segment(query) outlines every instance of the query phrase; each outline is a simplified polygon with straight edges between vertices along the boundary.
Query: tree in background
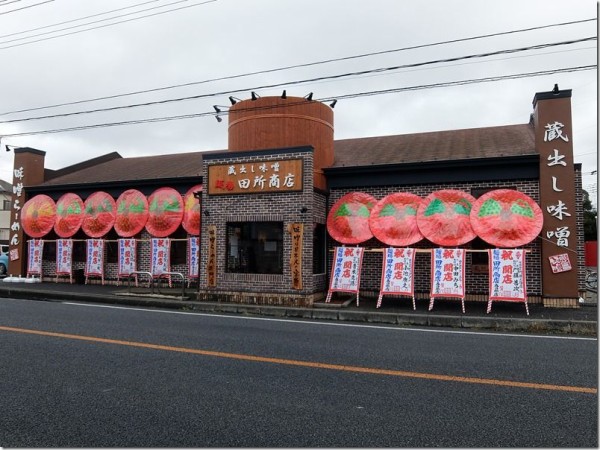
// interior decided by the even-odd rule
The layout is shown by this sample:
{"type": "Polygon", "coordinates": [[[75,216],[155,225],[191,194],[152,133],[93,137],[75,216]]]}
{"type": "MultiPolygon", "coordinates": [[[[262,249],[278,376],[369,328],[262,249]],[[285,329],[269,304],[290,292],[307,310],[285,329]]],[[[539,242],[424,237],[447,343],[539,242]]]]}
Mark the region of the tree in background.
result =
{"type": "Polygon", "coordinates": [[[593,206],[587,191],[583,190],[583,204],[584,226],[584,241],[597,241],[597,210],[593,208],[593,206]]]}

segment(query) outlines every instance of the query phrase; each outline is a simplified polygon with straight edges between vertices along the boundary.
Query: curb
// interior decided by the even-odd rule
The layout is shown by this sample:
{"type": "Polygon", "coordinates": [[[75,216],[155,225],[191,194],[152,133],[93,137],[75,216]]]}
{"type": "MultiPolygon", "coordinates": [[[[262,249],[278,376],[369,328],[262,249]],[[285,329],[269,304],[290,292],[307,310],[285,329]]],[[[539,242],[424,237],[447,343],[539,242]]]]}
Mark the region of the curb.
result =
{"type": "Polygon", "coordinates": [[[202,302],[185,300],[118,295],[104,295],[34,290],[12,289],[0,290],[0,296],[5,297],[50,301],[60,300],[112,304],[121,304],[130,306],[174,309],[212,313],[240,314],[257,316],[300,318],[305,319],[339,321],[421,327],[425,326],[480,330],[539,333],[549,333],[591,336],[597,336],[597,322],[591,321],[545,319],[459,316],[440,315],[391,313],[376,311],[354,311],[341,308],[309,308],[202,302]]]}

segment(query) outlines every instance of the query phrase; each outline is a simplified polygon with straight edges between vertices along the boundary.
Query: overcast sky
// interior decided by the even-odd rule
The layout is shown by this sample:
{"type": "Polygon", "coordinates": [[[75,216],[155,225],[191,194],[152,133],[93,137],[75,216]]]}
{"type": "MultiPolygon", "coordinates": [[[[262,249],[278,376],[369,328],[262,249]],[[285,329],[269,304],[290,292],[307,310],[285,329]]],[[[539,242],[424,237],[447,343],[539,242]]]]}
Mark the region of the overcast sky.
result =
{"type": "MultiPolygon", "coordinates": [[[[386,71],[379,69],[588,38],[598,36],[597,21],[560,26],[408,50],[404,48],[597,18],[596,0],[507,0],[499,1],[463,0],[213,0],[0,0],[0,134],[3,144],[32,147],[46,152],[46,168],[57,169],[114,151],[123,157],[227,149],[227,119],[219,123],[212,115],[186,119],[22,136],[6,135],[144,119],[215,112],[212,105],[229,105],[229,94],[246,100],[254,89],[260,96],[279,95],[286,88],[288,96],[303,96],[314,91],[314,99],[330,99],[386,89],[394,89],[593,65],[597,63],[597,40],[386,71]],[[122,106],[200,95],[204,98],[70,116],[6,123],[11,120],[122,106]],[[9,114],[16,111],[118,95],[114,98],[9,114]],[[188,86],[124,96],[129,93],[192,83],[188,86]],[[359,76],[331,77],[361,71],[376,71],[359,76]],[[386,52],[361,58],[354,56],[386,52]],[[315,77],[323,80],[302,83],[315,77]]],[[[574,160],[583,164],[584,188],[596,196],[597,175],[590,174],[597,168],[597,70],[574,72],[340,99],[335,107],[335,139],[340,139],[528,123],[534,93],[551,90],[556,82],[561,89],[572,89],[574,160]]],[[[0,153],[0,178],[12,182],[13,153],[0,153]]]]}

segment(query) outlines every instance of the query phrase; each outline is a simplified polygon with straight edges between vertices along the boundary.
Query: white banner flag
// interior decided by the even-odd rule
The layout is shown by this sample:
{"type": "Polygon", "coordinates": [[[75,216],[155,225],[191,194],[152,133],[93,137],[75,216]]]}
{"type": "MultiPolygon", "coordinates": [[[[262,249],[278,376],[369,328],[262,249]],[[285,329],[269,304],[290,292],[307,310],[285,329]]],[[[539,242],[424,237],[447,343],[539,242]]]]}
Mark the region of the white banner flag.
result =
{"type": "Polygon", "coordinates": [[[199,253],[200,255],[199,238],[197,237],[188,237],[188,256],[189,278],[198,278],[199,274],[199,253]]]}
{"type": "Polygon", "coordinates": [[[71,276],[72,272],[72,263],[73,239],[57,239],[56,244],[56,275],[67,275],[71,276]]]}
{"type": "Polygon", "coordinates": [[[465,293],[465,288],[464,284],[465,278],[465,249],[456,249],[436,248],[432,250],[431,273],[431,297],[456,297],[464,299],[465,293]]]}
{"type": "Polygon", "coordinates": [[[517,249],[489,249],[489,300],[519,301],[526,301],[525,264],[525,251],[517,249]]]}
{"type": "Polygon", "coordinates": [[[334,255],[332,267],[332,273],[329,290],[326,298],[326,302],[330,301],[333,292],[343,292],[356,293],[357,297],[357,305],[359,301],[359,292],[361,269],[364,248],[358,247],[336,247],[334,250],[334,255]]]}
{"type": "Polygon", "coordinates": [[[87,239],[87,256],[85,270],[85,276],[98,276],[103,277],[104,261],[104,245],[105,243],[103,239],[87,239]]]}
{"type": "Polygon", "coordinates": [[[413,281],[415,250],[411,248],[395,248],[391,247],[384,249],[381,285],[381,294],[393,294],[414,296],[414,285],[413,281]]]}
{"type": "Polygon", "coordinates": [[[152,251],[151,260],[151,273],[153,277],[159,277],[166,272],[170,272],[170,240],[165,238],[152,238],[151,253],[152,251]]]}
{"type": "Polygon", "coordinates": [[[43,249],[44,241],[40,239],[33,239],[29,241],[28,254],[28,258],[27,275],[37,275],[42,276],[42,261],[43,249]]]}
{"type": "Polygon", "coordinates": [[[136,239],[130,238],[123,238],[118,240],[118,277],[128,277],[133,272],[137,270],[136,249],[136,239]]]}

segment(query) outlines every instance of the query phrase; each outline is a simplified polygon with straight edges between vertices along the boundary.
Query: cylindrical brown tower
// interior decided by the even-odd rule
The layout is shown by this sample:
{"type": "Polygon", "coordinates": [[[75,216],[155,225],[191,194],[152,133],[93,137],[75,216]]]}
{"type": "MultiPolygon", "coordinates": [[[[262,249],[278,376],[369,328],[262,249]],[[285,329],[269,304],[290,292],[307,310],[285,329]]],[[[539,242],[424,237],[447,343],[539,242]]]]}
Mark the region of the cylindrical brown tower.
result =
{"type": "Polygon", "coordinates": [[[273,96],[238,102],[229,109],[228,150],[233,151],[257,150],[311,145],[314,149],[314,186],[326,190],[326,180],[322,169],[333,164],[334,159],[333,140],[333,111],[329,106],[317,101],[313,101],[300,97],[290,97],[284,98],[273,96]]]}

